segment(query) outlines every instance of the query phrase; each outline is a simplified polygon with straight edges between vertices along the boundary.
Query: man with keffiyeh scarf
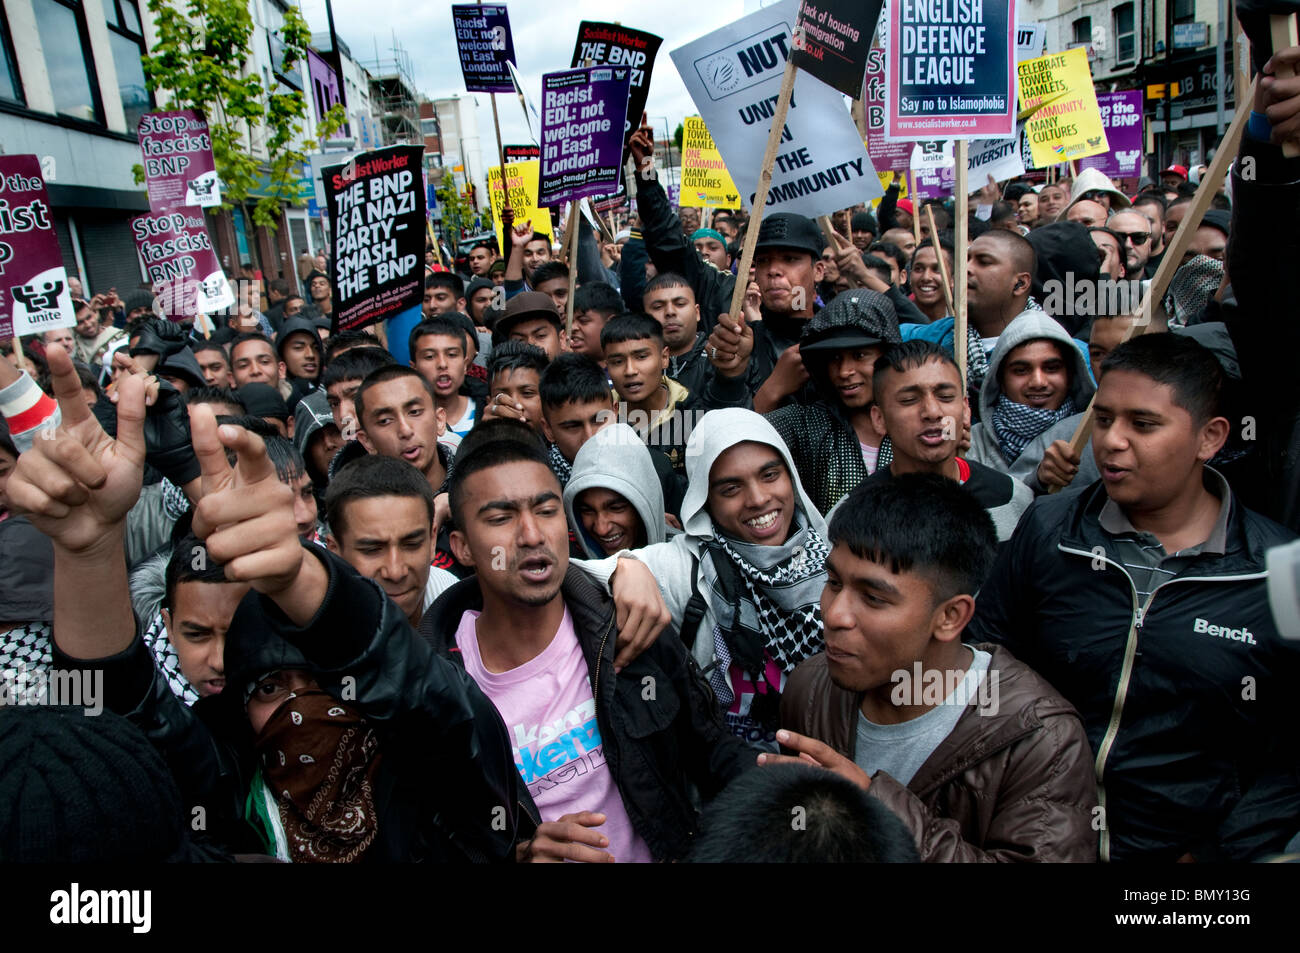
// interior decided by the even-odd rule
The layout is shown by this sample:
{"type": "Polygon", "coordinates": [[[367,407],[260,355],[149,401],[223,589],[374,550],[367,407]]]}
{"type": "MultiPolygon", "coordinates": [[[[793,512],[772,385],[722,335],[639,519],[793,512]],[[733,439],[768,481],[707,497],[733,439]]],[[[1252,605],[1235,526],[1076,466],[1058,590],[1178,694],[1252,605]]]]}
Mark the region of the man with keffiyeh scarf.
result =
{"type": "Polygon", "coordinates": [[[670,541],[596,561],[574,561],[611,588],[617,605],[621,596],[610,584],[617,570],[619,589],[637,574],[657,586],[685,643],[708,676],[731,731],[753,744],[775,751],[780,695],[788,675],[800,661],[820,651],[823,644],[819,602],[825,579],[826,523],[801,485],[791,453],[774,428],[760,415],[742,409],[721,409],[705,414],[693,432],[685,450],[689,483],[681,514],[685,532],[670,541]]]}
{"type": "MultiPolygon", "coordinates": [[[[980,422],[972,428],[971,447],[967,457],[1027,483],[1038,494],[1046,490],[1037,477],[1038,466],[1052,441],[1070,439],[1095,390],[1084,355],[1064,328],[1054,319],[1040,311],[1022,314],[1005,327],[992,354],[980,392],[980,422]]],[[[1080,463],[1082,486],[1099,478],[1090,454],[1085,453],[1080,463]]]]}

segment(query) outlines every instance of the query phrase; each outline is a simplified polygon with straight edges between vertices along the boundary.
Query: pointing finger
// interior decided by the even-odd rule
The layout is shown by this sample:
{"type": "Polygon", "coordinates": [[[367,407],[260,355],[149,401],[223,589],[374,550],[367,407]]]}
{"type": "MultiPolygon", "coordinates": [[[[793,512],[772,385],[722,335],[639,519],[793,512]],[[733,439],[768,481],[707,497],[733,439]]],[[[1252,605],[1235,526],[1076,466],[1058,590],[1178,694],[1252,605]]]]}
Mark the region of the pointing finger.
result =
{"type": "Polygon", "coordinates": [[[222,485],[230,476],[232,469],[217,434],[217,426],[215,414],[210,405],[201,404],[194,407],[191,414],[191,442],[200,465],[202,481],[202,491],[205,495],[214,491],[222,485]]]}
{"type": "Polygon", "coordinates": [[[53,391],[60,408],[63,424],[69,428],[88,420],[94,419],[82,391],[80,379],[73,365],[71,358],[61,345],[51,344],[45,349],[53,391]]]}

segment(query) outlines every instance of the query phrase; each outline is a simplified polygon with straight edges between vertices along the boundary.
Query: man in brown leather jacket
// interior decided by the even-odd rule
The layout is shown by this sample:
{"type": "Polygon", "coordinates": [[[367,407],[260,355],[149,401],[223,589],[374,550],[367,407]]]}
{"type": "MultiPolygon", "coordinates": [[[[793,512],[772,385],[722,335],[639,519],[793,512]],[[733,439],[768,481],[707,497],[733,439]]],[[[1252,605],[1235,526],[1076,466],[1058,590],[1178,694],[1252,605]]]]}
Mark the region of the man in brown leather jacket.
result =
{"type": "MultiPolygon", "coordinates": [[[[1090,749],[1079,714],[1049,684],[999,645],[963,645],[961,635],[974,611],[975,595],[992,566],[997,541],[989,517],[977,502],[954,483],[929,474],[906,474],[885,483],[866,483],[847,498],[830,525],[831,552],[822,604],[826,651],[803,662],[791,676],[781,704],[781,746],[855,781],[899,816],[912,833],[924,861],[1096,861],[1098,837],[1094,824],[1096,797],[1090,749]]],[[[764,754],[759,763],[787,758],[764,754]]]]}

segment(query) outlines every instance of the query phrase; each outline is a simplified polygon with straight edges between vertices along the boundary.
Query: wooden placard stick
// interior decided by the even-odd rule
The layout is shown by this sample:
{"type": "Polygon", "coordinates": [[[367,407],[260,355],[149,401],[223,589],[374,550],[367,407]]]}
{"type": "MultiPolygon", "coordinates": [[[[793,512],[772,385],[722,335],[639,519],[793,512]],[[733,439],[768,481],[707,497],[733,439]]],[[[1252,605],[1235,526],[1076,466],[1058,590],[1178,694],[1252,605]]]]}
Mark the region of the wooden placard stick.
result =
{"type": "Polygon", "coordinates": [[[955,309],[951,282],[946,263],[942,256],[942,247],[938,241],[932,206],[926,206],[926,212],[931,234],[931,238],[936,255],[941,277],[943,291],[948,312],[955,315],[955,309]]]}
{"type": "Polygon", "coordinates": [[[860,97],[851,101],[851,115],[862,139],[866,140],[868,136],[868,131],[865,113],[865,107],[863,99],[860,97]]]}
{"type": "MultiPolygon", "coordinates": [[[[504,152],[499,123],[498,109],[494,91],[489,94],[501,168],[503,193],[503,209],[510,209],[509,194],[507,183],[504,152]]],[[[468,163],[463,155],[461,160],[465,165],[467,182],[469,178],[468,163]]],[[[523,95],[521,91],[519,96],[522,105],[524,103],[523,95]]],[[[478,4],[482,6],[483,0],[477,0],[478,4]]],[[[524,104],[525,114],[528,108],[524,104]]],[[[508,236],[502,236],[507,239],[508,244],[508,236]]],[[[441,264],[441,255],[439,259],[441,264]]]]}
{"type": "Polygon", "coordinates": [[[787,58],[760,172],[740,262],[737,271],[729,312],[730,320],[734,326],[738,321],[749,281],[749,271],[752,264],[763,212],[771,185],[772,169],[788,113],[796,72],[796,68],[792,60],[787,58]]]}
{"type": "Polygon", "coordinates": [[[566,245],[569,251],[568,258],[568,266],[569,270],[565,325],[566,333],[566,341],[571,336],[575,294],[577,263],[577,255],[581,213],[580,202],[576,201],[570,203],[570,218],[565,235],[566,245]]]}
{"type": "Polygon", "coordinates": [[[834,251],[838,252],[844,247],[842,243],[842,238],[836,230],[829,215],[820,215],[817,220],[819,225],[834,251]]]}
{"type": "Polygon", "coordinates": [[[197,318],[200,329],[203,334],[205,339],[210,339],[211,335],[211,329],[209,320],[206,314],[198,311],[197,318]]]}
{"type": "Polygon", "coordinates": [[[954,356],[960,370],[964,389],[967,381],[967,265],[968,221],[967,162],[968,142],[962,138],[955,141],[954,158],[955,165],[954,244],[954,272],[952,289],[954,296],[954,356]]]}
{"type": "MultiPolygon", "coordinates": [[[[912,223],[915,242],[919,244],[921,237],[918,207],[919,198],[914,193],[908,190],[908,198],[913,204],[912,223]]],[[[904,175],[904,184],[907,185],[906,180],[906,175],[904,175]]],[[[915,184],[915,177],[912,182],[915,184]]]]}
{"type": "MultiPolygon", "coordinates": [[[[1258,81],[1256,77],[1243,97],[1232,122],[1220,143],[1214,159],[1199,185],[1190,207],[1178,227],[1138,307],[1133,314],[1134,319],[1124,333],[1120,343],[1138,335],[1150,332],[1155,324],[1151,319],[1154,309],[1159,305],[1191,242],[1194,234],[1217,192],[1217,183],[1222,182],[1231,162],[1235,158],[1249,115],[1258,81]]],[[[1069,443],[1071,453],[1080,455],[1090,439],[1094,422],[1095,394],[1069,443]]],[[[1053,486],[1048,493],[1056,493],[1060,487],[1053,486]]]]}
{"type": "MultiPolygon", "coordinates": [[[[1300,45],[1300,40],[1297,36],[1297,17],[1290,15],[1275,15],[1270,16],[1270,24],[1272,40],[1272,47],[1274,54],[1284,48],[1300,45]]],[[[1293,139],[1282,143],[1283,156],[1290,157],[1300,156],[1300,143],[1293,139]]],[[[1276,63],[1274,75],[1277,79],[1288,79],[1295,76],[1295,71],[1290,65],[1276,63]]]]}

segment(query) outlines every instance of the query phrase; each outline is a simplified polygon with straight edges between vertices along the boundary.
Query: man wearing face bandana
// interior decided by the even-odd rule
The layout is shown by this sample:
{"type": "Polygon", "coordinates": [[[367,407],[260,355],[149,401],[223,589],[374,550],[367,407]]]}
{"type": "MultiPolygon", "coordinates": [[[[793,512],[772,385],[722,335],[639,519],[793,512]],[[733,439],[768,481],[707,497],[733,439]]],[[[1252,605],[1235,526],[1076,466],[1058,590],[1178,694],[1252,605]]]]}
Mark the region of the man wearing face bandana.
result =
{"type": "Polygon", "coordinates": [[[188,819],[202,819],[206,838],[234,852],[267,854],[291,862],[503,860],[513,858],[515,843],[533,834],[532,802],[519,783],[505,729],[491,704],[464,673],[431,653],[383,591],[331,553],[299,542],[290,491],[278,478],[260,437],[239,427],[220,427],[207,406],[196,407],[191,430],[204,490],[192,520],[203,558],[225,566],[226,578],[251,584],[227,633],[224,689],[188,708],[171,691],[144,643],[129,601],[123,545],[125,515],[139,494],[144,456],[144,386],[136,377],[124,378],[119,390],[117,439],[109,439],[84,404],[71,360],[55,346],[49,363],[64,422],[54,439],[39,441],[9,480],[10,499],[54,545],[54,667],[102,671],[103,705],[133,721],[161,753],[184,799],[188,819]]]}

